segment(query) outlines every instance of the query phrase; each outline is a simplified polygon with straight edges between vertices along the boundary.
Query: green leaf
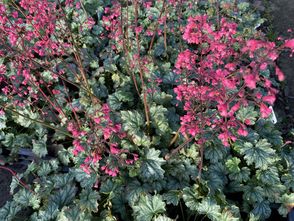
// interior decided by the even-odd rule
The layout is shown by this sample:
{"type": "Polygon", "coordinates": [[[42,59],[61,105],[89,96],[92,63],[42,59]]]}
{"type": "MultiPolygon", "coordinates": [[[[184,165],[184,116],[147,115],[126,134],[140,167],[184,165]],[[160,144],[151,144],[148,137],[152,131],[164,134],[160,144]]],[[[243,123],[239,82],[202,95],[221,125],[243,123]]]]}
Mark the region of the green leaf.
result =
{"type": "Polygon", "coordinates": [[[126,200],[125,193],[121,190],[117,192],[111,201],[114,214],[115,213],[119,213],[121,217],[122,220],[130,220],[129,213],[128,201],[126,200]]]}
{"type": "Polygon", "coordinates": [[[150,107],[150,114],[152,123],[155,127],[156,129],[156,133],[161,136],[169,134],[171,132],[170,129],[167,117],[166,115],[167,115],[168,110],[161,105],[154,105],[150,107]]]}
{"type": "Polygon", "coordinates": [[[73,177],[72,173],[68,173],[66,174],[55,174],[52,176],[52,180],[54,184],[54,188],[59,189],[57,188],[62,188],[73,181],[74,177],[73,177]]]}
{"type": "Polygon", "coordinates": [[[28,107],[25,108],[16,110],[18,112],[16,113],[13,112],[12,116],[15,122],[22,126],[27,128],[31,126],[34,122],[33,120],[36,120],[38,118],[38,114],[33,112],[32,111],[32,110],[28,107]]]}
{"type": "Polygon", "coordinates": [[[284,194],[281,198],[281,202],[282,204],[278,210],[280,214],[284,216],[284,217],[287,216],[288,211],[289,213],[289,208],[293,208],[294,206],[294,193],[289,193],[291,194],[284,194]]]}
{"type": "Polygon", "coordinates": [[[127,102],[128,104],[132,103],[132,102],[134,98],[133,94],[131,92],[123,90],[117,90],[116,92],[110,95],[109,96],[108,102],[111,108],[111,109],[115,110],[119,110],[121,107],[123,103],[123,102],[127,102]]]}
{"type": "Polygon", "coordinates": [[[41,176],[45,176],[49,174],[49,173],[53,171],[53,170],[48,162],[42,162],[37,172],[38,175],[41,176]]]}
{"type": "Polygon", "coordinates": [[[247,106],[249,107],[244,107],[240,108],[236,115],[238,120],[242,121],[244,124],[245,120],[250,120],[250,121],[253,126],[254,123],[255,125],[256,119],[258,116],[258,112],[254,110],[254,107],[252,106],[247,106]]]}
{"type": "Polygon", "coordinates": [[[116,190],[117,188],[117,184],[112,181],[109,179],[105,182],[103,182],[100,188],[100,193],[107,194],[109,195],[109,199],[110,198],[114,197],[112,196],[116,190]]]}
{"type": "Polygon", "coordinates": [[[91,212],[97,212],[98,210],[98,201],[100,198],[100,196],[98,192],[89,188],[85,189],[83,189],[79,196],[80,198],[79,202],[82,209],[87,210],[91,212]]]}
{"type": "Polygon", "coordinates": [[[153,217],[161,213],[164,213],[165,211],[165,204],[161,198],[160,196],[156,195],[153,196],[147,195],[143,196],[141,196],[139,201],[137,205],[135,205],[132,207],[134,212],[135,220],[142,221],[151,221],[153,217]]]}
{"type": "Polygon", "coordinates": [[[10,194],[12,195],[14,194],[14,190],[18,187],[19,187],[20,184],[18,179],[21,179],[23,176],[23,174],[17,174],[18,180],[15,175],[14,177],[13,175],[10,185],[10,194]]]}
{"type": "Polygon", "coordinates": [[[270,217],[271,213],[271,209],[269,205],[269,202],[267,201],[263,201],[259,203],[256,203],[253,210],[252,211],[253,214],[259,217],[260,217],[260,219],[264,220],[270,217]]]}
{"type": "Polygon", "coordinates": [[[163,83],[169,85],[176,85],[179,78],[179,75],[174,72],[170,71],[172,72],[169,72],[163,76],[163,83]]]}
{"type": "Polygon", "coordinates": [[[215,143],[211,143],[211,144],[205,147],[205,154],[204,152],[205,159],[209,159],[211,163],[215,163],[223,159],[227,151],[223,146],[214,144],[215,143]]]}
{"type": "Polygon", "coordinates": [[[57,193],[56,193],[50,197],[50,201],[55,204],[60,208],[62,208],[64,206],[69,204],[74,198],[76,194],[77,190],[77,188],[71,184],[68,184],[67,186],[57,191],[57,193]]]}
{"type": "Polygon", "coordinates": [[[220,214],[220,209],[221,209],[219,205],[217,205],[215,201],[210,198],[206,198],[200,202],[197,207],[197,211],[199,214],[203,214],[205,215],[212,220],[213,220],[217,221],[220,214]]]}
{"type": "Polygon", "coordinates": [[[142,114],[137,111],[121,111],[121,116],[123,124],[123,129],[128,132],[128,134],[132,136],[133,140],[134,143],[138,146],[140,146],[149,147],[151,143],[149,139],[144,133],[144,129],[143,127],[145,124],[144,118],[142,114]]]}
{"type": "Polygon", "coordinates": [[[32,140],[33,148],[33,150],[32,150],[34,154],[37,154],[35,155],[41,158],[47,155],[48,151],[47,152],[46,142],[45,142],[42,140],[32,140]]]}
{"type": "Polygon", "coordinates": [[[29,205],[30,204],[30,200],[33,195],[31,192],[25,189],[23,189],[19,190],[13,197],[13,200],[20,205],[24,206],[25,207],[29,205]]]}
{"type": "Polygon", "coordinates": [[[73,207],[64,207],[61,212],[57,218],[57,220],[64,221],[91,221],[92,215],[90,213],[86,213],[76,206],[71,206],[73,207]]]}
{"type": "Polygon", "coordinates": [[[121,108],[122,104],[118,97],[117,98],[116,94],[111,94],[110,96],[109,94],[108,103],[109,105],[112,110],[119,110],[121,108]]]}
{"type": "Polygon", "coordinates": [[[132,182],[128,183],[128,185],[126,187],[126,197],[130,205],[134,205],[139,199],[140,195],[145,192],[145,190],[142,186],[140,182],[137,180],[133,180],[132,182]]]}
{"type": "Polygon", "coordinates": [[[283,145],[283,139],[281,135],[281,132],[277,130],[275,126],[272,122],[268,120],[261,119],[257,121],[256,126],[256,132],[262,137],[266,139],[272,144],[275,146],[279,147],[283,145]]]}
{"type": "Polygon", "coordinates": [[[143,177],[146,179],[160,179],[164,177],[164,171],[161,166],[165,163],[165,160],[163,158],[159,157],[160,153],[160,151],[153,148],[151,149],[149,149],[145,150],[145,153],[143,157],[142,155],[142,162],[140,170],[141,172],[142,177],[143,177]]]}
{"type": "Polygon", "coordinates": [[[183,189],[183,199],[186,205],[190,210],[195,211],[197,210],[199,202],[200,196],[198,192],[198,185],[194,185],[193,187],[187,187],[183,189]]]}
{"type": "Polygon", "coordinates": [[[282,175],[281,179],[286,187],[293,190],[291,191],[294,191],[294,170],[292,175],[292,173],[287,173],[282,175]]]}
{"type": "Polygon", "coordinates": [[[131,135],[135,135],[139,132],[141,131],[141,127],[144,126],[145,121],[144,120],[143,115],[137,111],[121,111],[121,117],[123,122],[123,126],[124,130],[129,132],[131,135]]]}
{"type": "Polygon", "coordinates": [[[150,104],[153,101],[155,104],[160,105],[166,105],[166,106],[170,105],[171,99],[172,101],[173,96],[164,92],[158,91],[153,92],[155,93],[150,93],[147,98],[150,104]]]}
{"type": "Polygon", "coordinates": [[[240,182],[245,182],[249,180],[250,178],[250,169],[247,167],[242,167],[240,172],[234,173],[230,173],[229,176],[230,179],[233,180],[240,182]]]}
{"type": "Polygon", "coordinates": [[[37,219],[33,219],[31,220],[41,221],[45,220],[47,221],[51,220],[55,220],[55,219],[57,216],[59,212],[58,207],[58,205],[53,202],[51,202],[47,205],[49,206],[46,206],[45,210],[39,210],[38,213],[38,217],[35,218],[37,219]]]}
{"type": "Polygon", "coordinates": [[[165,50],[164,41],[162,37],[158,40],[157,44],[155,44],[154,51],[154,55],[155,57],[159,57],[164,54],[165,50]]]}
{"type": "Polygon", "coordinates": [[[146,17],[148,17],[146,18],[151,17],[156,20],[160,15],[160,11],[156,8],[154,7],[150,7],[148,11],[147,12],[146,17]]]}
{"type": "Polygon", "coordinates": [[[84,188],[92,188],[92,187],[98,178],[95,174],[91,174],[91,175],[85,173],[83,170],[79,169],[76,169],[72,171],[74,175],[76,180],[79,182],[80,182],[81,187],[84,188]]]}
{"type": "Polygon", "coordinates": [[[268,168],[265,170],[257,170],[256,175],[257,179],[261,181],[262,183],[270,185],[276,185],[280,184],[280,182],[278,170],[277,168],[272,166],[273,167],[268,168]]]}
{"type": "Polygon", "coordinates": [[[5,136],[5,140],[3,141],[2,142],[3,145],[7,147],[11,147],[13,145],[14,141],[14,134],[12,133],[7,133],[5,136]]]}
{"type": "Polygon", "coordinates": [[[263,140],[260,140],[254,145],[248,142],[245,142],[243,146],[241,147],[240,152],[245,155],[244,157],[248,164],[248,165],[252,165],[254,163],[256,168],[266,169],[268,166],[275,162],[275,150],[272,149],[270,143],[268,143],[266,139],[261,139],[263,140]]]}
{"type": "Polygon", "coordinates": [[[264,194],[264,196],[266,196],[269,202],[280,202],[281,196],[286,190],[287,188],[283,185],[281,184],[271,185],[266,184],[262,186],[264,194]]]}
{"type": "Polygon", "coordinates": [[[166,202],[167,204],[171,204],[175,206],[177,206],[179,202],[180,198],[180,191],[176,190],[172,190],[168,191],[169,192],[163,194],[163,198],[166,202]]]}
{"type": "Polygon", "coordinates": [[[51,71],[47,70],[45,71],[44,71],[40,73],[43,79],[47,82],[53,82],[56,81],[54,82],[58,81],[53,77],[53,73],[51,71]]]}
{"type": "Polygon", "coordinates": [[[7,118],[6,115],[1,113],[0,116],[0,130],[2,130],[6,128],[6,122],[7,118]]]}
{"type": "Polygon", "coordinates": [[[35,208],[35,210],[40,208],[41,199],[38,195],[34,194],[33,196],[32,194],[31,200],[30,198],[29,204],[34,210],[35,208]]]}
{"type": "Polygon", "coordinates": [[[21,210],[21,207],[16,202],[12,201],[8,201],[4,206],[0,208],[0,220],[6,221],[10,221],[14,220],[15,215],[21,210]]]}
{"type": "Polygon", "coordinates": [[[202,174],[206,177],[207,175],[208,187],[209,187],[211,192],[213,193],[216,191],[222,191],[222,190],[227,182],[226,174],[227,172],[225,168],[223,163],[217,162],[219,163],[213,164],[211,164],[208,169],[208,172],[206,172],[202,174]]]}
{"type": "Polygon", "coordinates": [[[226,167],[230,173],[236,173],[240,172],[240,170],[239,166],[238,166],[241,161],[239,158],[235,157],[232,158],[227,160],[225,164],[226,166],[226,167]]]}
{"type": "Polygon", "coordinates": [[[152,220],[155,221],[173,221],[175,220],[168,217],[165,216],[165,215],[161,215],[152,220]]]}
{"type": "Polygon", "coordinates": [[[234,213],[233,215],[232,212],[228,210],[223,210],[222,213],[217,215],[216,221],[239,221],[240,219],[241,218],[234,217],[234,213]]]}
{"type": "Polygon", "coordinates": [[[139,146],[148,147],[146,148],[150,147],[151,143],[151,142],[148,136],[142,133],[140,133],[138,134],[133,136],[133,140],[134,144],[137,144],[135,145],[139,146]]]}
{"type": "Polygon", "coordinates": [[[244,186],[244,190],[243,199],[247,201],[252,203],[261,202],[264,200],[263,196],[264,194],[263,189],[262,187],[251,184],[252,185],[248,185],[244,186]]]}
{"type": "Polygon", "coordinates": [[[249,217],[249,221],[260,221],[260,217],[256,215],[255,215],[252,213],[250,213],[249,217]]]}
{"type": "Polygon", "coordinates": [[[70,154],[68,150],[64,148],[60,148],[62,149],[58,151],[58,158],[61,162],[62,164],[67,165],[69,164],[70,160],[70,154]]]}

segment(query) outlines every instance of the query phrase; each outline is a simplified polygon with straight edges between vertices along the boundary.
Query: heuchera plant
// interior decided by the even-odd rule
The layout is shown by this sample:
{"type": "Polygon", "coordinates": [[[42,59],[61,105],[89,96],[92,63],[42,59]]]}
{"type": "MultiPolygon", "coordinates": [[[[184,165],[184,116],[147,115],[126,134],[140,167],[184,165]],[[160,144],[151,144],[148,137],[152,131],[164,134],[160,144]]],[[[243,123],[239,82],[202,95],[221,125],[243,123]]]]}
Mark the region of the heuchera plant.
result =
{"type": "MultiPolygon", "coordinates": [[[[1,64],[1,76],[2,92],[6,96],[7,104],[3,107],[8,110],[13,105],[15,109],[29,107],[33,112],[37,112],[47,119],[49,113],[53,114],[56,121],[59,121],[63,125],[67,125],[67,130],[73,139],[73,156],[81,154],[85,161],[80,166],[85,172],[89,173],[94,170],[100,170],[97,166],[105,153],[113,158],[99,168],[112,176],[117,175],[118,171],[115,160],[118,160],[120,154],[128,152],[120,150],[117,143],[108,141],[115,135],[121,138],[125,136],[121,129],[120,124],[113,122],[110,118],[110,110],[107,104],[104,104],[91,94],[87,80],[86,74],[84,72],[77,46],[69,27],[66,26],[65,8],[73,8],[71,1],[67,1],[58,8],[58,2],[42,1],[27,1],[23,0],[18,3],[13,1],[10,3],[12,7],[1,4],[1,43],[3,47],[1,51],[1,57],[10,62],[8,68],[1,64]],[[56,66],[56,57],[62,60],[62,57],[70,56],[71,52],[75,57],[81,73],[77,73],[77,70],[68,69],[78,80],[77,84],[87,92],[92,102],[93,109],[88,112],[71,104],[72,96],[68,90],[66,84],[76,85],[65,76],[65,70],[56,66]],[[45,103],[49,103],[47,110],[38,107],[45,103]],[[84,116],[82,119],[77,112],[83,112],[84,116]],[[11,70],[10,74],[6,75],[8,70],[11,70]]],[[[87,18],[81,22],[79,29],[91,30],[93,26],[93,19],[87,18]]],[[[128,163],[133,162],[135,155],[130,155],[130,159],[122,159],[119,163],[128,163]]],[[[70,65],[65,62],[66,67],[70,65]]],[[[76,7],[80,7],[77,2],[76,7]]]]}
{"type": "Polygon", "coordinates": [[[276,43],[268,41],[263,34],[255,29],[262,21],[250,9],[249,4],[225,0],[193,1],[185,0],[141,1],[43,0],[8,0],[0,3],[0,132],[1,147],[13,157],[24,149],[32,150],[33,158],[23,174],[15,175],[10,188],[15,198],[0,209],[0,219],[11,220],[23,209],[29,207],[28,216],[32,220],[94,220],[137,220],[141,221],[182,219],[186,220],[207,217],[212,220],[262,220],[269,217],[274,203],[280,204],[279,214],[286,215],[293,200],[293,165],[294,153],[287,141],[284,145],[281,135],[268,120],[278,92],[278,82],[286,78],[275,62],[282,50],[294,50],[294,39],[280,40],[276,43]],[[54,150],[55,154],[49,154],[50,145],[54,150]],[[25,188],[17,191],[16,186],[20,185],[25,188]],[[234,193],[242,200],[234,200],[234,193]],[[177,211],[176,215],[169,211],[177,211]]]}
{"type": "Polygon", "coordinates": [[[181,117],[181,126],[180,130],[184,135],[199,136],[198,143],[205,142],[204,135],[207,130],[211,130],[218,135],[224,146],[229,146],[230,141],[236,141],[238,136],[248,136],[246,125],[252,125],[249,119],[245,119],[243,123],[235,116],[240,107],[255,106],[259,107],[261,118],[268,118],[272,110],[267,106],[273,105],[277,91],[273,86],[267,75],[263,72],[270,66],[276,67],[276,74],[279,80],[284,80],[284,75],[274,63],[278,57],[279,51],[274,42],[267,42],[263,40],[247,39],[237,34],[237,24],[233,22],[229,22],[226,18],[221,18],[219,27],[212,24],[208,19],[208,15],[199,15],[188,19],[188,23],[184,31],[183,39],[191,45],[195,45],[196,49],[187,49],[179,54],[175,65],[177,73],[181,75],[180,85],[174,89],[177,95],[177,99],[184,102],[184,109],[187,113],[181,117]]]}

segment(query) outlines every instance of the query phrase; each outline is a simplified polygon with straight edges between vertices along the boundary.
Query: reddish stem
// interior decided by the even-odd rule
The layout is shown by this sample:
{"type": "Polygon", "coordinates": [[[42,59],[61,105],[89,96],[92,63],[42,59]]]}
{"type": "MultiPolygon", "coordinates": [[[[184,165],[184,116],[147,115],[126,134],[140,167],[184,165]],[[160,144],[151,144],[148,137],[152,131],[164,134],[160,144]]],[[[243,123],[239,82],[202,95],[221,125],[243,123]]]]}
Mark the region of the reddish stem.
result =
{"type": "Polygon", "coordinates": [[[24,182],[19,178],[18,177],[16,172],[9,168],[4,166],[0,166],[0,169],[5,170],[12,174],[12,176],[14,176],[21,185],[32,193],[34,194],[35,192],[24,182]]]}

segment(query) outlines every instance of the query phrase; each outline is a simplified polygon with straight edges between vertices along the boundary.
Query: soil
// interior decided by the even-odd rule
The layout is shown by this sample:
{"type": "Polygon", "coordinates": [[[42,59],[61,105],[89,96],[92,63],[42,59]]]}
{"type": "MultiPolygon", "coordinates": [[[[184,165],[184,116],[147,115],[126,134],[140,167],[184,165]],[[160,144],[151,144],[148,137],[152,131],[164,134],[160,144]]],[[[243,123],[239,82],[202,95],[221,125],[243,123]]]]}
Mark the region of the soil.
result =
{"type": "Polygon", "coordinates": [[[5,202],[11,199],[12,197],[9,193],[12,176],[8,171],[0,170],[0,209],[3,205],[4,207],[5,202]]]}
{"type": "MultiPolygon", "coordinates": [[[[12,175],[10,172],[3,169],[0,169],[0,209],[7,201],[12,199],[12,195],[10,195],[10,184],[12,179],[12,175]]],[[[14,172],[19,173],[24,172],[26,165],[19,163],[14,163],[16,164],[6,166],[8,167],[8,168],[13,170],[14,172]]]]}

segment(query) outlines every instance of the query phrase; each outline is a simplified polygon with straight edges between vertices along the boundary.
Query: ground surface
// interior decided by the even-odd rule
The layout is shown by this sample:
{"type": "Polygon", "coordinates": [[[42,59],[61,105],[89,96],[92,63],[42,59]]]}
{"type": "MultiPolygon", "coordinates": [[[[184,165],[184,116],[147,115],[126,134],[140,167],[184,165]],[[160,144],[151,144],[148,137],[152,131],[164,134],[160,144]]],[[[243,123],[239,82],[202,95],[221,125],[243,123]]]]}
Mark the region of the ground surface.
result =
{"type": "Polygon", "coordinates": [[[9,172],[2,170],[0,170],[0,208],[4,205],[6,201],[10,199],[12,197],[9,195],[9,191],[11,179],[11,174],[9,172]]]}

